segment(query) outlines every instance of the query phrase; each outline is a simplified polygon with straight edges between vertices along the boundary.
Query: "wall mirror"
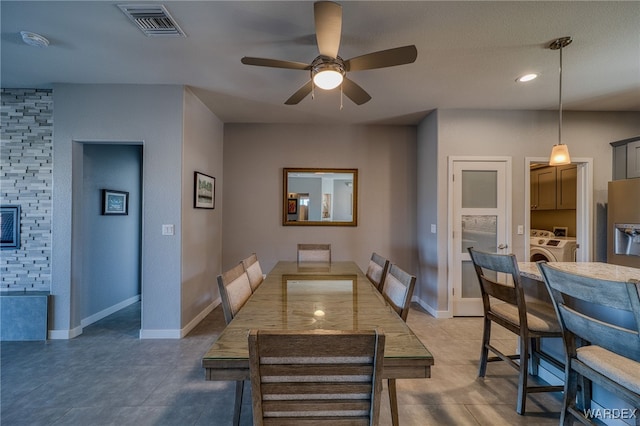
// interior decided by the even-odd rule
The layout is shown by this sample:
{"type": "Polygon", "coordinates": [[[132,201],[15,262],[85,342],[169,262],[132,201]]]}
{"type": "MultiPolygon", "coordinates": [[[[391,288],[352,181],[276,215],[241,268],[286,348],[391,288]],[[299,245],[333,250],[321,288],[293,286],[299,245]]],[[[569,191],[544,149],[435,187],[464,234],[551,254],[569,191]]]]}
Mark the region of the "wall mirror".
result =
{"type": "Polygon", "coordinates": [[[283,168],[283,225],[290,226],[357,226],[357,187],[358,169],[300,168],[283,168]]]}

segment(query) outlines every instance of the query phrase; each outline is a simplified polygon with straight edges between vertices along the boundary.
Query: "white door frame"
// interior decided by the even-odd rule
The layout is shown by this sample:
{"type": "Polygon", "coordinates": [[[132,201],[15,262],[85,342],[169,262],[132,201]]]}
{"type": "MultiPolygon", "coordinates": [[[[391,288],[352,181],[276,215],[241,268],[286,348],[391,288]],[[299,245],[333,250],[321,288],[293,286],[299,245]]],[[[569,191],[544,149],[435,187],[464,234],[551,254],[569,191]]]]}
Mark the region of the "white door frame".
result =
{"type": "Polygon", "coordinates": [[[448,290],[447,295],[448,305],[447,309],[451,317],[453,317],[453,294],[454,284],[453,280],[455,276],[452,269],[456,267],[455,262],[456,257],[454,253],[454,248],[452,243],[454,226],[454,187],[453,182],[454,162],[468,161],[469,162],[505,162],[505,207],[506,211],[505,214],[506,244],[509,249],[512,245],[512,234],[511,230],[512,218],[512,157],[508,156],[450,156],[448,159],[448,179],[447,183],[448,199],[448,204],[447,247],[448,264],[447,278],[448,290]]]}
{"type": "MultiPolygon", "coordinates": [[[[572,158],[572,164],[577,164],[577,189],[576,222],[576,242],[579,248],[576,253],[576,260],[580,262],[590,262],[593,258],[593,246],[592,242],[593,228],[593,158],[572,158]]],[[[530,252],[530,183],[530,173],[525,172],[525,204],[524,208],[525,218],[525,258],[529,260],[530,252]]],[[[548,163],[548,157],[525,157],[525,171],[529,171],[531,164],[540,163],[548,163]]]]}

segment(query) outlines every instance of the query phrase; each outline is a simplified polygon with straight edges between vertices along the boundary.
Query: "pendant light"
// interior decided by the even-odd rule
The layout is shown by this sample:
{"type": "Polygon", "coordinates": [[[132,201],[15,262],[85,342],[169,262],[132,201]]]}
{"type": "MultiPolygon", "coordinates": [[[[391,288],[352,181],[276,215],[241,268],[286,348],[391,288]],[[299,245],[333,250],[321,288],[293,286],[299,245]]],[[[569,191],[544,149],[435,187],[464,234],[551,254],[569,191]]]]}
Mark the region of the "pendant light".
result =
{"type": "Polygon", "coordinates": [[[566,165],[571,163],[571,161],[567,145],[562,143],[562,52],[563,48],[569,45],[572,41],[571,37],[562,37],[554,41],[549,45],[549,49],[554,50],[559,50],[560,56],[559,79],[559,105],[558,109],[559,113],[558,143],[553,146],[549,161],[549,165],[552,166],[566,165]]]}

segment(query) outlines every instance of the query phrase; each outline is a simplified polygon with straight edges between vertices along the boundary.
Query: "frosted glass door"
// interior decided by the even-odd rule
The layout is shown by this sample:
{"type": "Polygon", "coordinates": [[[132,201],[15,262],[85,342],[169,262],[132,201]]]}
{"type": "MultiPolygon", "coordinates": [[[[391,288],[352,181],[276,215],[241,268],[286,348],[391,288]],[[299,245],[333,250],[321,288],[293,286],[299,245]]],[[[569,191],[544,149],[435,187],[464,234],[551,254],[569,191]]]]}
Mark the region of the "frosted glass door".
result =
{"type": "Polygon", "coordinates": [[[505,162],[488,162],[456,161],[453,168],[453,233],[452,237],[453,257],[453,267],[451,273],[453,284],[452,294],[454,315],[460,316],[471,315],[482,315],[482,305],[478,280],[467,250],[470,246],[481,251],[496,252],[502,251],[507,248],[506,237],[506,167],[505,162]]]}

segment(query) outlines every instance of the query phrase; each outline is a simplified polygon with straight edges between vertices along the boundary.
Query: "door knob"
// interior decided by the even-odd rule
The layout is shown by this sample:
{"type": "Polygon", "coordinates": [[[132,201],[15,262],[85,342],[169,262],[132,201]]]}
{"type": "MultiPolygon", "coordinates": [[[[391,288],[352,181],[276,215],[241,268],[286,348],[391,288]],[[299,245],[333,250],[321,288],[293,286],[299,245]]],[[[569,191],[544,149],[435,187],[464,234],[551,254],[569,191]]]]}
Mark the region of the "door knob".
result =
{"type": "Polygon", "coordinates": [[[501,244],[496,247],[501,250],[506,249],[508,246],[509,245],[501,244]]]}

